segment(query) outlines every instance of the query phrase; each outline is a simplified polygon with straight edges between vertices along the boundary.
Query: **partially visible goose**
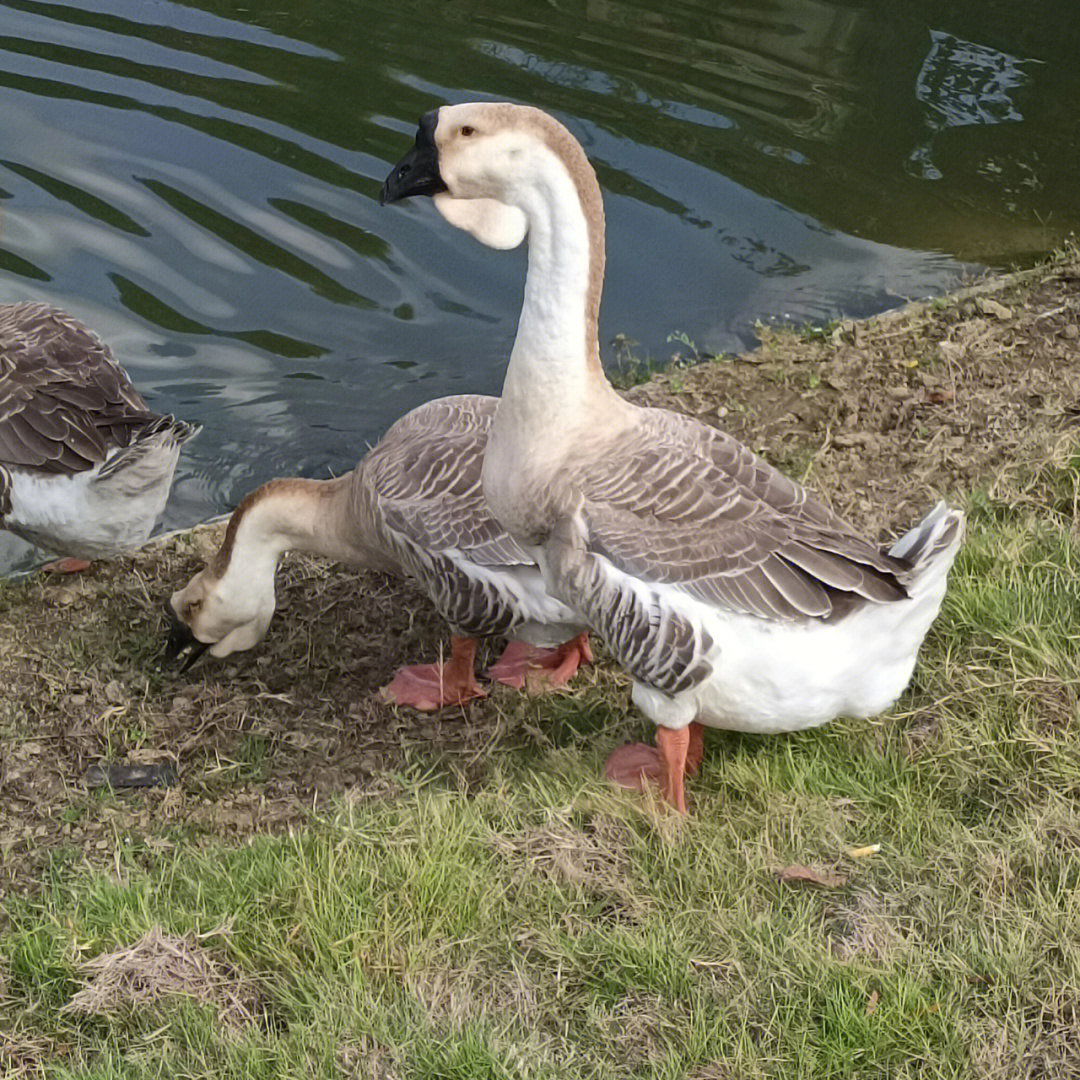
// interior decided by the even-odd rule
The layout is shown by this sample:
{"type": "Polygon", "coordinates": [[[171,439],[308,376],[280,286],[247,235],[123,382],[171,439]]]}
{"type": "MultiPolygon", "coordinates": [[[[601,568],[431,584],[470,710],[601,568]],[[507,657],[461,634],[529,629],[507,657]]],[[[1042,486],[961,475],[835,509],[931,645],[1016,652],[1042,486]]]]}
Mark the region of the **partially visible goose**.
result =
{"type": "Polygon", "coordinates": [[[527,681],[561,686],[591,654],[581,623],[567,607],[547,594],[536,564],[493,519],[480,492],[481,463],[497,399],[479,396],[456,396],[431,401],[400,418],[350,473],[331,480],[275,479],[246,496],[231,516],[220,550],[169,602],[173,623],[168,652],[173,656],[190,647],[186,667],[206,648],[217,657],[251,648],[264,637],[275,608],[274,576],[280,556],[291,549],[315,553],[361,567],[415,578],[452,629],[451,656],[446,663],[403,668],[383,691],[388,700],[426,710],[485,696],[473,673],[477,636],[512,635],[515,639],[487,675],[520,688],[527,681]]]}
{"type": "Polygon", "coordinates": [[[200,429],[188,423],[151,411],[105,345],[92,331],[70,316],[44,303],[0,304],[0,525],[30,542],[69,558],[56,566],[69,570],[85,569],[90,559],[111,557],[145,542],[166,504],[181,446],[200,429]]]}
{"type": "Polygon", "coordinates": [[[483,467],[483,489],[493,514],[541,567],[549,590],[601,635],[634,680],[633,700],[658,726],[656,747],[626,746],[608,758],[608,776],[632,787],[645,775],[659,780],[664,797],[685,811],[684,772],[694,773],[702,756],[702,725],[754,732],[784,732],[820,724],[840,714],[869,716],[889,707],[909,681],[921,643],[943,600],[947,574],[963,537],[963,514],[940,505],[888,551],[880,550],[816,498],[729,436],[692,419],[664,410],[635,407],[614,393],[599,358],[597,323],[604,268],[604,213],[597,179],[580,145],[560,123],[537,109],[510,104],[472,103],[441,108],[422,117],[414,148],[386,178],[383,201],[430,194],[444,217],[493,247],[511,247],[529,237],[529,260],[522,313],[483,467]]]}

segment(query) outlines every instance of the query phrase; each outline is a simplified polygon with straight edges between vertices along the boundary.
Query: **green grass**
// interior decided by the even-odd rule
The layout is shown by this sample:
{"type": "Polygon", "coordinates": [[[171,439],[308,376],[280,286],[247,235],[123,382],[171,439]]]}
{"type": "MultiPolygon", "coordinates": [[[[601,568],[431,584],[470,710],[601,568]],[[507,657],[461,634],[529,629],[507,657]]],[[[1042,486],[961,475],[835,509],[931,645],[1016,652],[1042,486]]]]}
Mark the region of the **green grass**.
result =
{"type": "MultiPolygon", "coordinates": [[[[0,1027],[15,1046],[40,1047],[40,1074],[52,1079],[150,1078],[412,1077],[446,1080],[533,1077],[750,1078],[1073,1077],[1080,1057],[1080,739],[1078,733],[1079,548],[1062,521],[974,500],[968,540],[910,689],[892,712],[873,721],[844,721],[791,737],[710,736],[701,775],[689,784],[693,816],[683,821],[645,797],[614,791],[596,779],[623,703],[604,698],[551,699],[550,751],[497,751],[486,781],[463,795],[449,766],[419,760],[393,797],[344,804],[299,830],[233,847],[180,833],[118,838],[110,872],[91,871],[77,851],[59,852],[36,894],[9,902],[0,938],[0,1027]],[[204,944],[261,987],[259,1016],[237,1036],[226,1033],[207,1004],[156,1005],[88,1019],[62,1010],[80,983],[77,962],[135,940],[155,923],[174,933],[229,928],[204,944]],[[833,890],[781,885],[773,871],[794,862],[835,869],[849,880],[833,890]],[[845,849],[880,842],[880,854],[853,861],[845,849]]],[[[261,770],[267,747],[250,743],[245,766],[261,770]]]]}

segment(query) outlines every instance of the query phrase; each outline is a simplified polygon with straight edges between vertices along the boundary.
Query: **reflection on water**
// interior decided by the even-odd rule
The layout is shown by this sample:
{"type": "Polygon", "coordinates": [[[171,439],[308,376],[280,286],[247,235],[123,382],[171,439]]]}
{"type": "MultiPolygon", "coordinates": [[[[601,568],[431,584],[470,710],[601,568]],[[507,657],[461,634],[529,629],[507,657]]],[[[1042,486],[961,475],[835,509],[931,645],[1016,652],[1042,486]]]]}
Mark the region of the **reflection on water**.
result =
{"type": "Polygon", "coordinates": [[[318,0],[302,5],[120,0],[5,0],[0,15],[0,301],[43,298],[67,307],[106,337],[154,408],[201,421],[205,430],[182,457],[166,528],[224,511],[253,485],[275,474],[341,472],[403,411],[440,393],[498,390],[520,303],[523,253],[495,254],[446,227],[427,204],[379,211],[378,185],[411,140],[417,115],[436,103],[482,97],[525,100],[559,114],[585,144],[604,186],[609,222],[609,263],[601,330],[605,343],[620,335],[661,359],[674,329],[716,352],[746,344],[756,318],[822,320],[841,313],[860,315],[951,284],[965,261],[1009,262],[1047,249],[1078,223],[1078,118],[1058,106],[1077,97],[1080,9],[1058,4],[1055,18],[1030,19],[1019,7],[947,0],[712,2],[701,0],[566,0],[544,5],[318,0]]]}
{"type": "MultiPolygon", "coordinates": [[[[1020,68],[1024,61],[984,46],[962,40],[942,31],[930,30],[932,45],[917,76],[915,87],[916,96],[928,109],[926,124],[932,136],[945,128],[1023,121],[1023,116],[1016,108],[1009,91],[1024,84],[1028,77],[1020,68]]],[[[924,179],[939,180],[943,175],[930,159],[931,147],[929,141],[912,151],[910,160],[924,179]]]]}

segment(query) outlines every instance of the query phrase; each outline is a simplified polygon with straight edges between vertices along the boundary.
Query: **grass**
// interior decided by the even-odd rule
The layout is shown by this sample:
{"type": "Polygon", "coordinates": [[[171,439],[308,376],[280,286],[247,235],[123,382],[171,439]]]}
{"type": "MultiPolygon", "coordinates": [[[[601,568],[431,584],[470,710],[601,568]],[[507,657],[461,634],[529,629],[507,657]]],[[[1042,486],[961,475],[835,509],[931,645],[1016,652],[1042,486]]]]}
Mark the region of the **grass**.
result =
{"type": "MultiPolygon", "coordinates": [[[[1077,729],[1080,547],[1067,526],[1071,467],[1048,483],[1051,507],[1009,510],[984,497],[972,498],[970,533],[909,691],[891,713],[872,721],[844,721],[790,737],[710,736],[701,775],[689,785],[693,816],[684,821],[646,797],[614,791],[596,778],[622,703],[601,695],[550,699],[550,750],[496,750],[484,781],[467,785],[446,762],[417,757],[389,797],[346,801],[287,834],[260,835],[237,847],[180,830],[116,834],[109,872],[91,869],[76,848],[58,851],[37,892],[8,902],[0,938],[0,1074],[64,1078],[235,1077],[608,1078],[1074,1077],[1080,1052],[1080,740],[1077,729]],[[211,1004],[134,1005],[120,1013],[81,1017],[63,1009],[80,985],[79,961],[133,942],[156,924],[177,935],[198,931],[206,948],[258,985],[256,1020],[236,1034],[220,1025],[211,1004]],[[795,862],[837,871],[847,883],[827,889],[781,884],[773,872],[795,862]],[[845,850],[880,842],[880,854],[852,860],[845,850]]],[[[266,767],[267,744],[249,739],[241,765],[257,773],[266,767]]]]}

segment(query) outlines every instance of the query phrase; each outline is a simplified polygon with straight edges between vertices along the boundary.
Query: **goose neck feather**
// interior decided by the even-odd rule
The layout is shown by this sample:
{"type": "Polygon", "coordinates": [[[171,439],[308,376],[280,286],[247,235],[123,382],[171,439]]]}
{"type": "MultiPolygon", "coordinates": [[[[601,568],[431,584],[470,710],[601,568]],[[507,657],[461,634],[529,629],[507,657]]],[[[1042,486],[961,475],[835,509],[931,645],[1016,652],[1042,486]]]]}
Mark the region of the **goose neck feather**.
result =
{"type": "Polygon", "coordinates": [[[218,579],[233,574],[248,578],[269,572],[271,577],[279,559],[286,551],[295,550],[322,555],[358,565],[367,565],[374,561],[369,554],[364,520],[357,518],[352,505],[353,473],[335,479],[323,481],[294,478],[273,480],[247,495],[237,507],[229,521],[222,544],[212,563],[212,571],[218,579]]]}

